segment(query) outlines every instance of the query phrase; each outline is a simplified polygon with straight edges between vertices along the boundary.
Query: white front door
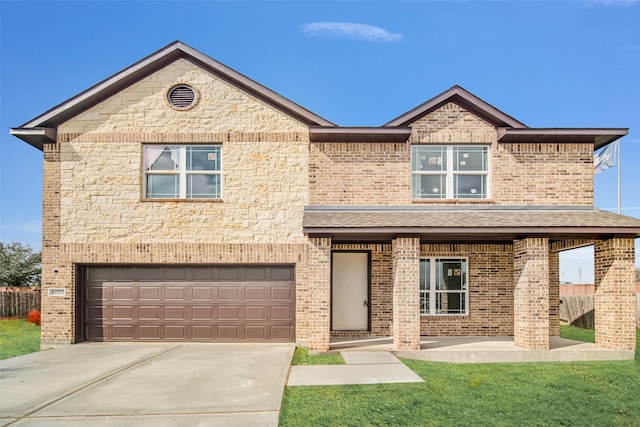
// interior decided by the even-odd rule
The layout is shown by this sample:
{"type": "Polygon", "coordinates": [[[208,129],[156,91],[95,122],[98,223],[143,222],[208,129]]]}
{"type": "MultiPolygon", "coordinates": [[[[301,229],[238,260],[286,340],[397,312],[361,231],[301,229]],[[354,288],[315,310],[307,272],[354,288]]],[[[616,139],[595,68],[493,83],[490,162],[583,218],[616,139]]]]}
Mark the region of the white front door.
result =
{"type": "Polygon", "coordinates": [[[368,270],[369,254],[364,252],[332,252],[332,330],[368,330],[369,303],[368,298],[368,270]]]}

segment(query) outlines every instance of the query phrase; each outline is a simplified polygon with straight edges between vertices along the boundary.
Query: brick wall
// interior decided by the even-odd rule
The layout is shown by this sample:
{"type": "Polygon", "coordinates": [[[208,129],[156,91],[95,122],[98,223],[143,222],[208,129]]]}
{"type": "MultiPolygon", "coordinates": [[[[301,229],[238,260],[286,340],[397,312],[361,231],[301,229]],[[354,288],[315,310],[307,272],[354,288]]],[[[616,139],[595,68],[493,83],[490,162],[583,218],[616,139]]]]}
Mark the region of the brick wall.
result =
{"type": "Polygon", "coordinates": [[[422,244],[420,253],[421,257],[451,256],[468,257],[469,307],[469,314],[465,316],[421,316],[421,334],[434,336],[513,336],[513,248],[511,244],[422,244]]]}
{"type": "Polygon", "coordinates": [[[553,144],[532,143],[526,144],[501,144],[492,147],[492,166],[493,176],[491,192],[497,204],[532,205],[566,205],[589,206],[593,205],[593,144],[571,144],[567,143],[553,144]]]}
{"type": "Polygon", "coordinates": [[[413,131],[408,143],[387,143],[375,142],[353,143],[311,143],[309,150],[309,201],[311,205],[386,205],[441,204],[551,205],[593,205],[593,144],[543,144],[539,143],[517,144],[498,143],[495,128],[452,102],[410,124],[413,131]],[[490,144],[491,198],[486,200],[471,199],[449,200],[411,200],[411,185],[410,144],[490,144]]]}

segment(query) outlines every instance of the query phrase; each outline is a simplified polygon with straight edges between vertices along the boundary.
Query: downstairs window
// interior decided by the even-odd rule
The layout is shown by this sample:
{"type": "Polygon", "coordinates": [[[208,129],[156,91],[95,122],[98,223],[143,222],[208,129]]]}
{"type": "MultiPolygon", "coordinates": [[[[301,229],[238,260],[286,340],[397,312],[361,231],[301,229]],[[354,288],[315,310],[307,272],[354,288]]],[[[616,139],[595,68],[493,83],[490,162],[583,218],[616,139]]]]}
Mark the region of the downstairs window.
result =
{"type": "Polygon", "coordinates": [[[468,315],[468,285],[467,260],[463,258],[422,258],[420,262],[420,315],[468,315]]]}

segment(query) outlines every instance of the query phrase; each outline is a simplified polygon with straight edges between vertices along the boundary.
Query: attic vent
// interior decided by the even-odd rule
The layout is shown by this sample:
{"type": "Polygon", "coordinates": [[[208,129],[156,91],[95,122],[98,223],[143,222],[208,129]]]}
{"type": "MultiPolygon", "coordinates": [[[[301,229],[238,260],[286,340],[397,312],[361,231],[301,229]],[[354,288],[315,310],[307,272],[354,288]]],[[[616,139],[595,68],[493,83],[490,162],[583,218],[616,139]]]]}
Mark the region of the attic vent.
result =
{"type": "Polygon", "coordinates": [[[197,95],[195,90],[191,86],[185,85],[177,85],[170,89],[167,96],[168,101],[171,106],[177,109],[186,109],[192,107],[195,103],[197,99],[197,95]]]}

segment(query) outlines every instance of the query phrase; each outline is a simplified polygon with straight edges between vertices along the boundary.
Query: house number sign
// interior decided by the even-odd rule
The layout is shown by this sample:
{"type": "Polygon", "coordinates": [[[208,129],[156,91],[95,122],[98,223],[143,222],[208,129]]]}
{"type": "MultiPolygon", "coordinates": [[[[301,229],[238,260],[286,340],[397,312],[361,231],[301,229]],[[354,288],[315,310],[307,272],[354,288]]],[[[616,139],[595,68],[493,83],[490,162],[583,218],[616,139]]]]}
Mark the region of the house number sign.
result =
{"type": "Polygon", "coordinates": [[[66,295],[66,289],[62,288],[49,288],[48,291],[48,296],[51,297],[65,297],[66,295]]]}

